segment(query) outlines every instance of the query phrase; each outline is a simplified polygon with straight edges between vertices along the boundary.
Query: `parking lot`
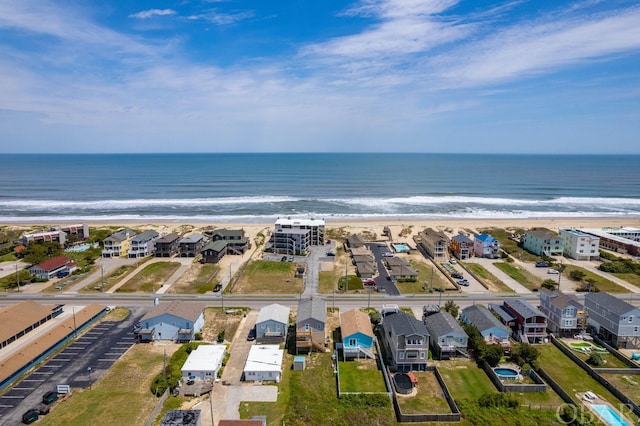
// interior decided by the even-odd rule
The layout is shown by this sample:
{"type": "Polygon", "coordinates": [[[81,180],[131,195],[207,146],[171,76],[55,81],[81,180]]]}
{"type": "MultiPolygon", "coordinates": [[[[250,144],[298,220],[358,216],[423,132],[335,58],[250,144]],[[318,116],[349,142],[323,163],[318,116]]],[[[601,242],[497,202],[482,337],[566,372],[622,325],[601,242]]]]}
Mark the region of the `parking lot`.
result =
{"type": "Polygon", "coordinates": [[[32,408],[37,408],[41,403],[43,395],[49,391],[55,391],[58,385],[69,385],[73,388],[89,388],[94,383],[135,343],[135,337],[132,331],[132,327],[144,314],[144,308],[136,308],[124,321],[103,321],[82,334],[68,346],[17,383],[5,394],[0,397],[0,425],[16,425],[21,424],[21,418],[23,413],[32,408]]]}

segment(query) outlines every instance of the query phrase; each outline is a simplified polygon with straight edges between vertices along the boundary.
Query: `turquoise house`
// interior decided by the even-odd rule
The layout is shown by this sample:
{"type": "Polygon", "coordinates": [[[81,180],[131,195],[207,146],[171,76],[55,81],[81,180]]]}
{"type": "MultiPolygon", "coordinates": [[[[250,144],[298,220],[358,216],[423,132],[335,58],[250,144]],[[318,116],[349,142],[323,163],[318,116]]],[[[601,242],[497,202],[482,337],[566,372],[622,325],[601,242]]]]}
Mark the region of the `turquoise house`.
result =
{"type": "Polygon", "coordinates": [[[340,322],[342,338],[343,354],[343,358],[358,358],[362,357],[375,358],[372,349],[374,341],[374,335],[371,323],[368,314],[358,309],[353,309],[340,314],[340,322]]]}

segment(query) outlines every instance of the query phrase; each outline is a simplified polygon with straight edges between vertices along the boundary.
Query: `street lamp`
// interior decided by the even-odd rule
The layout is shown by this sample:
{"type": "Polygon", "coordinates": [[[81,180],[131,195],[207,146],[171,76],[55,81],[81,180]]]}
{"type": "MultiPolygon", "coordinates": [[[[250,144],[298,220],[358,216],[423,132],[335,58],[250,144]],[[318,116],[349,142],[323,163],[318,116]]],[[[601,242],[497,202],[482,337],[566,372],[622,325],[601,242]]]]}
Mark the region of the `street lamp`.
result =
{"type": "Polygon", "coordinates": [[[90,366],[88,367],[87,367],[89,382],[89,389],[93,388],[92,387],[92,385],[91,378],[92,368],[90,366]]]}

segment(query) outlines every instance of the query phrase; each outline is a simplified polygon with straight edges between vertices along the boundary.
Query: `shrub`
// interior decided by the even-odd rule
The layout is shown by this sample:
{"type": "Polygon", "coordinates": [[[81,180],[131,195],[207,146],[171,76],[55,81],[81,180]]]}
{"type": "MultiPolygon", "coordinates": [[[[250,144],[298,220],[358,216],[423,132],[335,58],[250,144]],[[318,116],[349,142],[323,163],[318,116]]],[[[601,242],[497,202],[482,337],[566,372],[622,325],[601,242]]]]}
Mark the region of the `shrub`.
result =
{"type": "Polygon", "coordinates": [[[203,334],[201,332],[197,332],[196,334],[195,332],[194,338],[196,341],[200,341],[203,340],[203,334]]]}
{"type": "Polygon", "coordinates": [[[592,352],[586,362],[591,365],[592,365],[596,367],[600,367],[604,365],[605,361],[600,353],[596,352],[592,352]]]}
{"type": "Polygon", "coordinates": [[[219,332],[216,339],[217,342],[220,343],[224,342],[225,336],[225,330],[223,330],[219,332]]]}
{"type": "Polygon", "coordinates": [[[478,398],[478,405],[482,407],[493,408],[497,408],[501,407],[508,408],[518,408],[519,404],[517,400],[510,396],[505,393],[485,393],[478,398]]]}

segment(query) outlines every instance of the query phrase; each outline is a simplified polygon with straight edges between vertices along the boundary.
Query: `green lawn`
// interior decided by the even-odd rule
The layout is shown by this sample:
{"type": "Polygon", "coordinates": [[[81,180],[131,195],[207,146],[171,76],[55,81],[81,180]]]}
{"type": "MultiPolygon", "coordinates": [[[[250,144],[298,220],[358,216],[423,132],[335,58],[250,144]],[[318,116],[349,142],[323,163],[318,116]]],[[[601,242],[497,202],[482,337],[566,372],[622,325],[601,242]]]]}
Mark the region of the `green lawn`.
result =
{"type": "Polygon", "coordinates": [[[574,281],[577,287],[587,286],[588,280],[590,279],[594,281],[594,285],[599,291],[611,293],[628,293],[629,290],[595,273],[584,268],[572,265],[566,265],[562,273],[562,279],[566,279],[571,280],[570,275],[572,271],[580,271],[584,273],[584,279],[579,282],[574,281]]]}
{"type": "MultiPolygon", "coordinates": [[[[94,292],[106,291],[119,283],[129,275],[136,268],[135,265],[124,265],[109,273],[103,276],[104,279],[100,278],[92,282],[84,287],[81,292],[94,292]]],[[[97,267],[92,271],[93,273],[96,269],[97,271],[97,267]]],[[[56,286],[51,286],[54,288],[56,286]]]]}
{"type": "Polygon", "coordinates": [[[622,392],[633,401],[637,404],[640,403],[640,375],[632,374],[602,374],[603,379],[604,378],[616,387],[618,390],[622,392]]]}
{"type": "Polygon", "coordinates": [[[575,400],[577,400],[576,393],[581,392],[591,391],[595,393],[606,400],[614,406],[618,405],[620,401],[595,380],[590,377],[587,373],[552,344],[535,346],[540,350],[539,365],[575,400]]]}
{"type": "Polygon", "coordinates": [[[340,386],[342,392],[387,392],[381,372],[377,367],[375,360],[356,360],[341,362],[338,363],[339,370],[340,386]]]}
{"type": "Polygon", "coordinates": [[[249,263],[235,282],[232,291],[233,293],[248,294],[296,294],[301,292],[303,282],[302,278],[295,278],[295,270],[296,264],[292,262],[271,261],[263,260],[254,260],[249,263]]]}
{"type": "Polygon", "coordinates": [[[497,392],[497,390],[484,371],[476,365],[475,361],[466,359],[456,359],[437,363],[437,367],[441,374],[445,383],[454,399],[463,399],[467,398],[476,399],[486,393],[490,393],[497,392]]]}
{"type": "Polygon", "coordinates": [[[178,270],[181,265],[177,262],[157,262],[148,265],[125,283],[125,284],[115,291],[118,292],[130,293],[135,292],[152,293],[159,289],[169,278],[174,273],[178,270]]]}
{"type": "Polygon", "coordinates": [[[636,286],[640,287],[640,275],[631,273],[617,273],[612,275],[614,275],[614,276],[632,284],[636,286]]]}
{"type": "Polygon", "coordinates": [[[442,390],[433,372],[413,372],[418,381],[417,390],[417,394],[413,396],[408,396],[398,395],[398,402],[402,410],[403,414],[421,414],[425,413],[432,414],[451,413],[451,409],[443,396],[442,390]]]}
{"type": "Polygon", "coordinates": [[[530,290],[539,289],[539,288],[543,280],[532,274],[528,271],[521,267],[513,264],[502,262],[497,262],[493,264],[499,269],[508,275],[516,281],[524,286],[530,290]]]}
{"type": "Polygon", "coordinates": [[[472,263],[464,262],[465,267],[482,280],[486,287],[488,287],[491,292],[498,293],[514,293],[514,290],[509,287],[496,277],[490,272],[481,265],[476,263],[472,263]]]}
{"type": "Polygon", "coordinates": [[[306,369],[302,371],[294,371],[290,368],[293,356],[286,353],[283,365],[283,378],[279,385],[278,401],[274,403],[240,402],[240,418],[245,419],[255,415],[267,415],[267,425],[279,426],[284,424],[288,426],[327,425],[395,425],[395,417],[390,401],[386,395],[381,394],[379,398],[374,395],[350,399],[337,397],[336,381],[331,364],[331,353],[314,353],[307,358],[306,369]]]}

